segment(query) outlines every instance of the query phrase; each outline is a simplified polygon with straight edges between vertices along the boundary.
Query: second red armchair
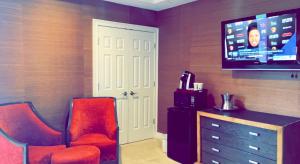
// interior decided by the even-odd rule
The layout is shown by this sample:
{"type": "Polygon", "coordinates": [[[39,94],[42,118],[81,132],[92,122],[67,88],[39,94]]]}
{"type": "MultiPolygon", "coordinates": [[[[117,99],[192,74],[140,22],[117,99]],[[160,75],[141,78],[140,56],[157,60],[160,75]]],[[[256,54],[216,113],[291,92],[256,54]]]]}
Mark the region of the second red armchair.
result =
{"type": "Polygon", "coordinates": [[[119,145],[118,141],[119,135],[119,130],[117,122],[116,103],[115,98],[111,97],[92,97],[90,98],[72,98],[71,104],[66,131],[67,131],[67,138],[66,138],[68,146],[91,145],[95,146],[100,149],[101,153],[100,157],[101,163],[119,163],[119,145]]]}

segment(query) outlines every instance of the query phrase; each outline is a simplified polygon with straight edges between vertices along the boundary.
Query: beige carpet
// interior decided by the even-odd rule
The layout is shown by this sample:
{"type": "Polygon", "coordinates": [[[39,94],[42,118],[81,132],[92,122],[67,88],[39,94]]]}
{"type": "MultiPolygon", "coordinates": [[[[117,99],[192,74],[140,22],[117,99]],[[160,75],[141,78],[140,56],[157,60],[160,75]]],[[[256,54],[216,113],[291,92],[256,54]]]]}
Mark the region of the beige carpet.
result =
{"type": "Polygon", "coordinates": [[[157,139],[151,139],[142,141],[139,142],[122,145],[121,146],[121,156],[122,164],[178,164],[178,163],[168,158],[166,154],[162,151],[161,145],[161,141],[157,139]]]}

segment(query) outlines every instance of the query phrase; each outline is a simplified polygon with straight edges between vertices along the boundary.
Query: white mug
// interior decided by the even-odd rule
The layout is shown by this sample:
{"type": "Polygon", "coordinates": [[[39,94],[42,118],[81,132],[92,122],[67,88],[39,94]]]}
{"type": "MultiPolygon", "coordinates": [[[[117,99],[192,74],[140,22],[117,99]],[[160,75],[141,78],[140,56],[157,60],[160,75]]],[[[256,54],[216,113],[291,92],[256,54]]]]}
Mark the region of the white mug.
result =
{"type": "Polygon", "coordinates": [[[203,85],[205,84],[196,82],[194,84],[194,89],[195,91],[200,90],[204,89],[203,88],[203,85]]]}

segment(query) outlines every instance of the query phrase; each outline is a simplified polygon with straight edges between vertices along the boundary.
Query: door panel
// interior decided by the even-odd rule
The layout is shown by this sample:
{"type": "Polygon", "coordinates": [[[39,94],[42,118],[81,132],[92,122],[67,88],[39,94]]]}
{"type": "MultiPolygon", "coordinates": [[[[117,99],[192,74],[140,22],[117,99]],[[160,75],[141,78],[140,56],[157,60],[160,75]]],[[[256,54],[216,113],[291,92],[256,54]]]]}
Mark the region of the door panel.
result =
{"type": "Polygon", "coordinates": [[[143,119],[144,125],[142,126],[147,127],[151,126],[149,124],[149,122],[151,113],[150,112],[150,98],[148,96],[144,96],[143,101],[143,106],[144,104],[143,109],[143,114],[144,118],[143,119]]]}
{"type": "Polygon", "coordinates": [[[112,64],[111,55],[107,54],[105,54],[104,57],[104,79],[103,77],[104,83],[104,90],[111,90],[112,88],[112,64]]]}
{"type": "Polygon", "coordinates": [[[139,88],[140,86],[140,57],[138,56],[133,56],[133,86],[131,87],[135,88],[139,88]]]}
{"type": "Polygon", "coordinates": [[[139,129],[139,115],[140,109],[138,99],[134,99],[132,100],[133,102],[133,128],[135,129],[139,129]]]}
{"type": "Polygon", "coordinates": [[[150,79],[151,73],[151,65],[150,60],[151,60],[149,56],[145,56],[144,59],[144,67],[143,72],[144,70],[143,74],[144,78],[143,79],[143,87],[146,88],[150,88],[150,83],[151,83],[150,81],[151,77],[150,79]]]}
{"type": "Polygon", "coordinates": [[[99,70],[99,92],[98,96],[109,96],[116,97],[117,104],[117,108],[118,122],[120,130],[120,143],[122,144],[128,142],[128,104],[128,96],[123,94],[124,93],[128,92],[128,75],[126,74],[128,71],[126,64],[129,60],[127,55],[128,51],[128,45],[126,41],[127,37],[126,30],[113,28],[105,27],[100,26],[98,30],[99,32],[99,70]]]}
{"type": "MultiPolygon", "coordinates": [[[[123,112],[128,110],[128,101],[123,99],[118,99],[117,102],[117,114],[118,114],[117,118],[118,116],[119,132],[121,134],[126,134],[127,132],[127,116],[128,118],[127,112],[123,112]]],[[[123,137],[123,135],[121,139],[120,137],[120,143],[126,143],[127,141],[127,137],[123,137]]]]}
{"type": "Polygon", "coordinates": [[[154,44],[155,38],[153,33],[144,32],[138,31],[131,31],[130,34],[132,38],[131,40],[132,46],[131,47],[132,60],[129,60],[130,65],[129,71],[132,70],[133,74],[129,74],[129,88],[134,94],[129,96],[136,102],[138,102],[138,112],[129,110],[129,115],[138,115],[138,123],[136,120],[132,121],[129,118],[129,142],[137,141],[153,137],[154,123],[153,125],[154,111],[154,100],[154,71],[154,44]],[[138,126],[135,125],[138,124],[138,126]]]}

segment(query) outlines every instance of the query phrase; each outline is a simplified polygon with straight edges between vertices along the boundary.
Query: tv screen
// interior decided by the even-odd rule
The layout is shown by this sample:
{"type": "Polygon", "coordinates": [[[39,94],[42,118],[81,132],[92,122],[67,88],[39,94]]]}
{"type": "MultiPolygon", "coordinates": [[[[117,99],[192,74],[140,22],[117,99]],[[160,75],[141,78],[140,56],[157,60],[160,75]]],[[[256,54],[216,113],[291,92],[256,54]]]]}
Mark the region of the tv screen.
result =
{"type": "Polygon", "coordinates": [[[300,9],[293,9],[295,10],[290,10],[272,13],[256,15],[256,16],[232,20],[222,22],[222,69],[246,69],[253,70],[257,69],[264,70],[300,70],[300,62],[299,53],[296,48],[300,46],[299,39],[300,41],[300,9]]]}

